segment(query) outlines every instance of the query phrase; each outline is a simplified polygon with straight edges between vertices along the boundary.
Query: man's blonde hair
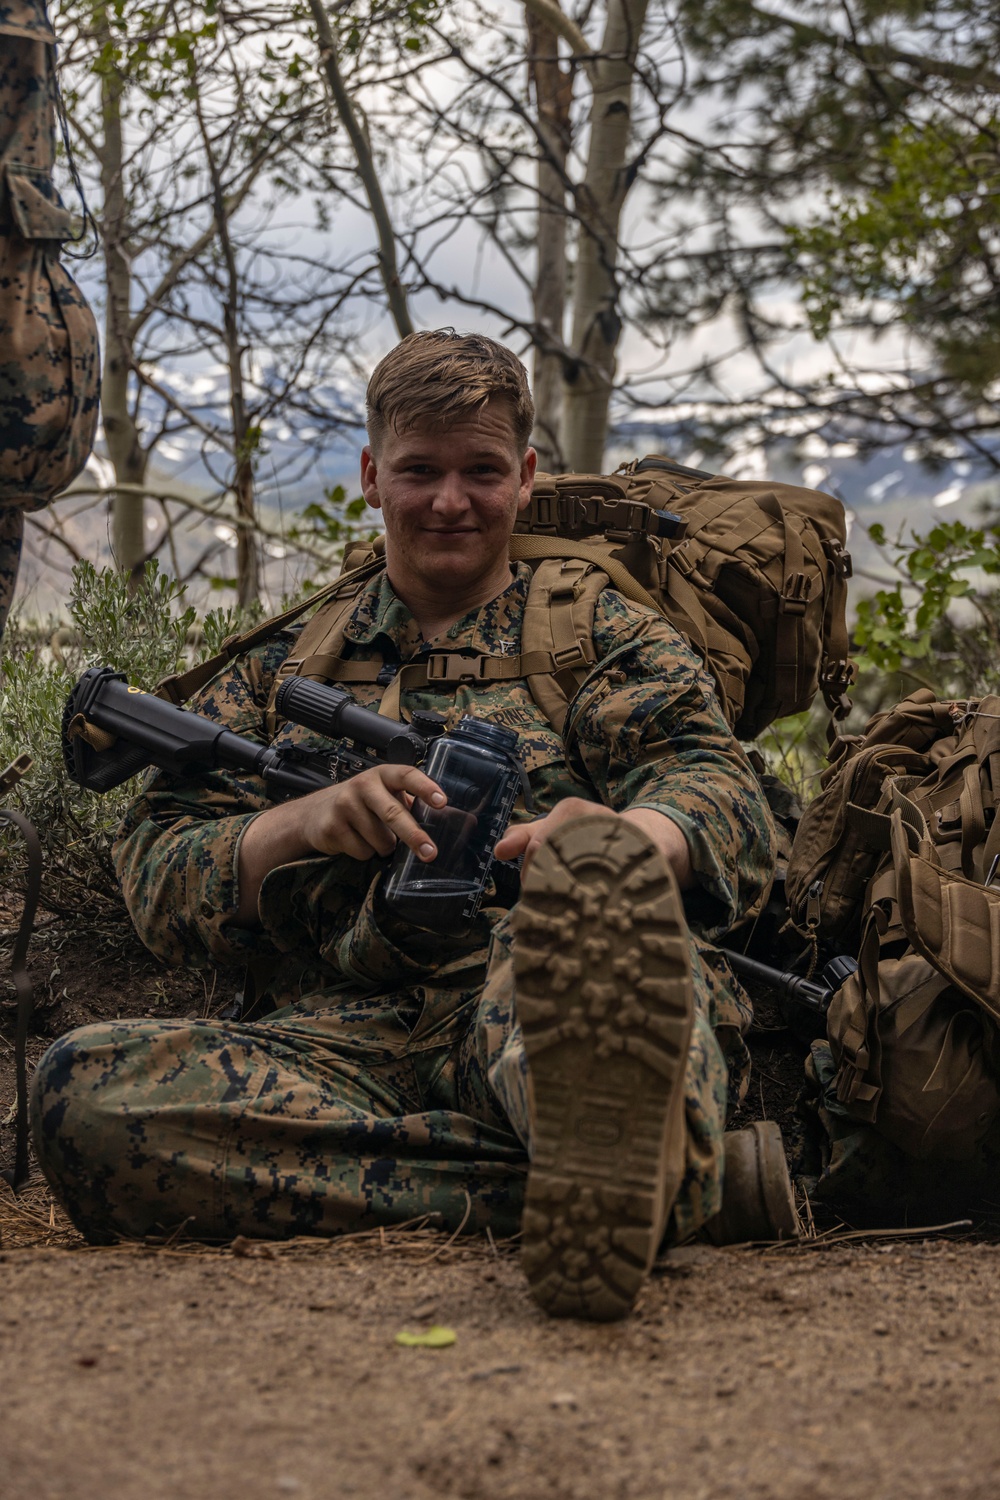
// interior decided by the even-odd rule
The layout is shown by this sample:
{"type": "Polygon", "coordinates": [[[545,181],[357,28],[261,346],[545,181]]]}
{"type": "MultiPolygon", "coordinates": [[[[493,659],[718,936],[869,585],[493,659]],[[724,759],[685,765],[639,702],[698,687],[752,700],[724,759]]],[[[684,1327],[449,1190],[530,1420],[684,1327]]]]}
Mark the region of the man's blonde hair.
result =
{"type": "Polygon", "coordinates": [[[443,429],[480,411],[490,400],[507,402],[519,451],[522,455],[527,448],[535,414],[526,370],[514,352],[482,334],[460,334],[449,328],[409,334],[379,362],[369,381],[366,398],[368,438],[376,457],[388,432],[400,433],[417,428],[443,429]]]}

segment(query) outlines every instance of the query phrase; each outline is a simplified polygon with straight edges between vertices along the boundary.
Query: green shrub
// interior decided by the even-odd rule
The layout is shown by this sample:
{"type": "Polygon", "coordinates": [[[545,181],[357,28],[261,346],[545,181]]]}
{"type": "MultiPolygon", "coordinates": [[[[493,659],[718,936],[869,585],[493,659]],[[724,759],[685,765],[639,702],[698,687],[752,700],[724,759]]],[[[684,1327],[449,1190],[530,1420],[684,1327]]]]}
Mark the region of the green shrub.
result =
{"type": "MultiPolygon", "coordinates": [[[[15,618],[8,625],[0,658],[0,770],[25,750],[32,758],[31,770],[5,800],[32,820],[41,838],[45,860],[43,899],[52,909],[91,915],[120,899],[110,857],[110,844],[126,805],[139,787],[136,777],[102,796],[83,790],[69,780],[63,761],[61,737],[63,713],[68,694],[84,670],[92,666],[110,666],[124,673],[131,684],[148,688],[164,676],[184,668],[192,655],[191,636],[201,637],[192,654],[199,660],[217,650],[223,636],[246,627],[248,620],[233,611],[214,610],[196,632],[194,610],[185,604],[183,586],[160,572],[156,561],[147,563],[141,583],[132,589],[123,575],[112,569],[98,571],[85,561],[74,568],[68,607],[71,623],[69,630],[25,626],[15,618]]],[[[6,885],[8,873],[20,868],[21,850],[13,835],[0,839],[0,863],[6,885]]]]}
{"type": "Polygon", "coordinates": [[[855,632],[861,672],[857,696],[871,713],[923,685],[945,698],[977,697],[997,690],[997,663],[1000,658],[1000,594],[995,581],[1000,572],[1000,528],[995,517],[986,516],[982,525],[971,526],[961,521],[937,524],[925,535],[915,533],[890,544],[881,526],[871,526],[868,532],[897,576],[895,581],[858,602],[855,632]]]}

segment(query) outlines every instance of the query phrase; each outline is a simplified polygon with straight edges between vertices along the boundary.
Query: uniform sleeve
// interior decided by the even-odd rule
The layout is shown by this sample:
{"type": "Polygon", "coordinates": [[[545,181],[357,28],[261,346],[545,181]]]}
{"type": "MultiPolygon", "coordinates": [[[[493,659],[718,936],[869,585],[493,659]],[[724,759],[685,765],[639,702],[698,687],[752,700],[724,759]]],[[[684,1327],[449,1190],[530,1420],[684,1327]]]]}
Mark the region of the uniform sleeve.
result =
{"type": "Polygon", "coordinates": [[[593,638],[599,661],[572,702],[567,719],[567,756],[572,767],[592,785],[602,802],[620,812],[629,807],[652,807],[666,814],[681,827],[689,844],[698,890],[688,901],[692,922],[707,938],[721,935],[765,900],[774,871],[775,839],[773,823],[764,794],[748,760],[722,714],[712,680],[693,651],[667,621],[607,590],[598,601],[593,638]]]}
{"type": "MultiPolygon", "coordinates": [[[[113,856],[126,904],[141,940],[166,963],[204,966],[211,960],[235,963],[277,951],[266,933],[235,927],[230,920],[238,905],[237,868],[239,842],[250,821],[268,804],[260,778],[219,771],[184,777],[149,772],[141,794],[130,804],[113,846],[113,856]]],[[[273,675],[290,648],[294,636],[287,631],[222,671],[192,701],[191,708],[238,734],[266,745],[265,711],[273,675]]]]}

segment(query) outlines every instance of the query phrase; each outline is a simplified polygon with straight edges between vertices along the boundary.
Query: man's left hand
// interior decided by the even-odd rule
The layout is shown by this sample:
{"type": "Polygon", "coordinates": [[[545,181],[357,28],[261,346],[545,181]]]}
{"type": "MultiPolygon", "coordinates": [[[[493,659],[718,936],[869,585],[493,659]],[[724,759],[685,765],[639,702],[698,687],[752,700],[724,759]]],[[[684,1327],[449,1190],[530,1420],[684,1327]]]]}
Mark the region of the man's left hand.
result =
{"type": "Polygon", "coordinates": [[[682,890],[689,888],[694,882],[689,846],[682,830],[668,815],[652,808],[627,809],[621,813],[581,798],[571,797],[560,801],[550,813],[543,817],[511,828],[497,844],[494,853],[499,860],[511,860],[523,855],[522,874],[526,871],[534,854],[559,826],[570,819],[589,816],[600,817],[619,817],[640,827],[654,843],[670,865],[682,890]]]}

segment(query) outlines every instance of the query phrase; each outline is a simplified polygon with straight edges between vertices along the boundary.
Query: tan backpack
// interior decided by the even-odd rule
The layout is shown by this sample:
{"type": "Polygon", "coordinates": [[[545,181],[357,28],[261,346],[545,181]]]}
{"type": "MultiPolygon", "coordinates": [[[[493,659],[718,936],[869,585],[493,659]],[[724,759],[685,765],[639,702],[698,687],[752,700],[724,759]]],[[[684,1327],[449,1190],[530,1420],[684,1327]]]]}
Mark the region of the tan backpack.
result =
{"type": "Polygon", "coordinates": [[[536,538],[594,539],[642,585],[658,607],[699,653],[714,676],[724,712],[740,739],[753,739],[773,721],[808,708],[819,690],[835,719],[844,717],[850,706],[845,696],[853,678],[846,624],[847,581],[851,574],[843,505],[830,495],[784,483],[739,481],[684,467],[660,455],[648,455],[611,476],[538,474],[530,508],[515,529],[536,538]],[[678,515],[684,526],[677,536],[664,516],[678,515]]]}
{"type": "Polygon", "coordinates": [[[830,748],[831,766],[820,779],[820,791],[806,806],[797,827],[785,879],[785,893],[792,924],[815,945],[819,938],[853,952],[859,943],[864,891],[881,857],[889,848],[888,817],[891,781],[917,783],[933,769],[933,746],[955,732],[955,705],[939,701],[931,691],[922,688],[896,706],[872,717],[862,735],[837,737],[830,748]]]}
{"type": "Polygon", "coordinates": [[[793,845],[788,882],[790,909],[814,935],[851,947],[849,908],[860,913],[859,969],[835,995],[827,1018],[828,1036],[837,1067],[837,1096],[855,1118],[873,1124],[906,1153],[916,1158],[968,1159],[1000,1113],[1000,889],[994,886],[1000,862],[1000,698],[944,704],[924,690],[870,723],[867,733],[848,747],[803,818],[793,845]]]}
{"type": "MultiPolygon", "coordinates": [[[[629,466],[621,476],[537,474],[529,509],[519,519],[511,541],[510,558],[531,563],[534,571],[522,632],[521,656],[474,657],[440,651],[402,669],[388,690],[381,711],[396,715],[401,690],[426,685],[525,678],[537,703],[558,733],[570,701],[595,660],[593,622],[597,597],[610,583],[630,598],[664,614],[700,654],[713,675],[726,718],[742,738],[752,738],[776,718],[806,709],[819,689],[837,719],[850,709],[845,693],[852,679],[845,616],[850,561],[845,549],[844,507],[830,496],[791,486],[729,481],[652,456],[629,466]]],[[[345,683],[374,681],[377,668],[342,657],[345,625],[381,554],[381,538],[373,547],[361,542],[346,552],[342,579],[322,591],[323,603],[304,629],[274,688],[290,673],[345,683]]]]}

